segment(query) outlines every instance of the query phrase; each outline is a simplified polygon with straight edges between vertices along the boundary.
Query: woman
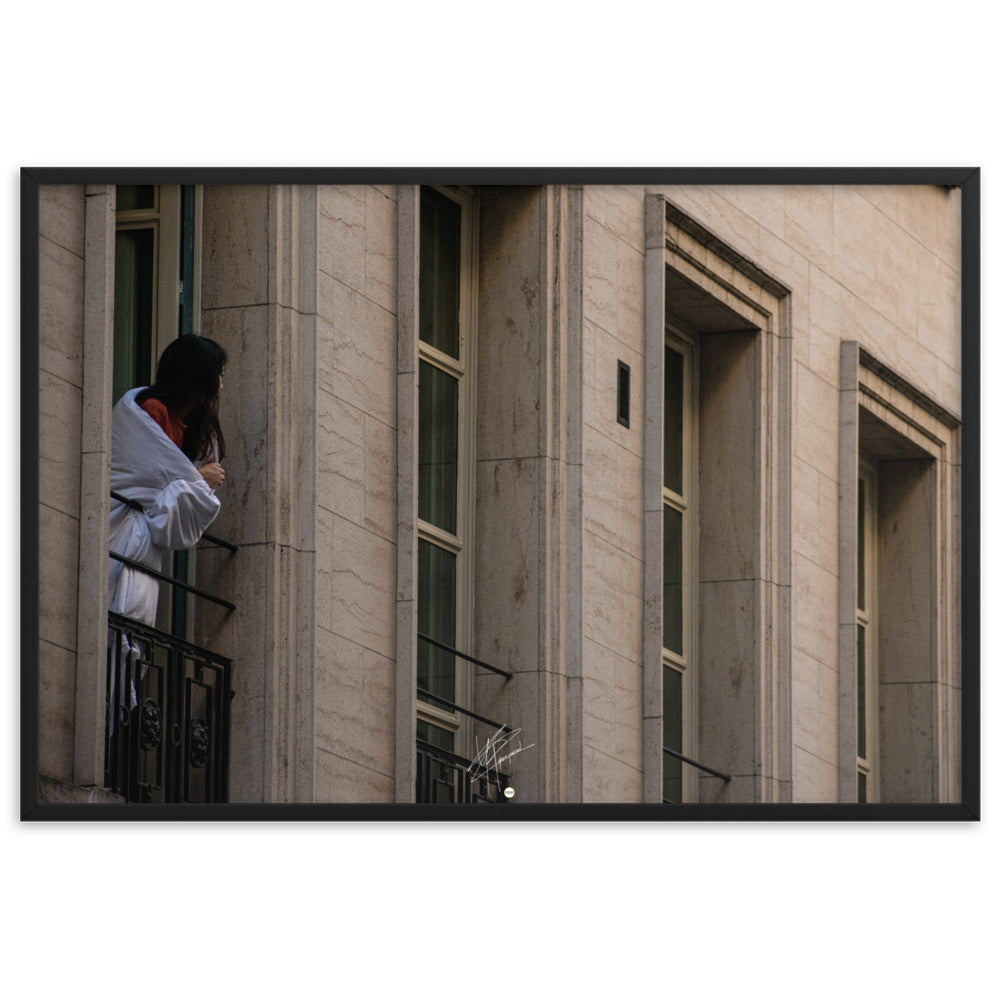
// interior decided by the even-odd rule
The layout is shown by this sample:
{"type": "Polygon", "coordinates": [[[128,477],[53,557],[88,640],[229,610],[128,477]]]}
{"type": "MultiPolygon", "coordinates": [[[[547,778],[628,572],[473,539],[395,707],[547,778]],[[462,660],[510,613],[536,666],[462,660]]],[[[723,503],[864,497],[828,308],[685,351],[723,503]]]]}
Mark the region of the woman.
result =
{"type": "MultiPolygon", "coordinates": [[[[153,386],[127,391],[112,411],[111,489],[132,503],[111,499],[110,547],[113,552],[161,572],[165,552],[193,547],[218,513],[220,505],[215,493],[226,477],[220,462],[224,456],[224,440],[218,420],[218,403],[227,356],[223,348],[210,339],[187,334],[174,340],[161,355],[153,386]]],[[[155,624],[159,581],[112,558],[109,575],[109,610],[149,625],[155,624]]]]}

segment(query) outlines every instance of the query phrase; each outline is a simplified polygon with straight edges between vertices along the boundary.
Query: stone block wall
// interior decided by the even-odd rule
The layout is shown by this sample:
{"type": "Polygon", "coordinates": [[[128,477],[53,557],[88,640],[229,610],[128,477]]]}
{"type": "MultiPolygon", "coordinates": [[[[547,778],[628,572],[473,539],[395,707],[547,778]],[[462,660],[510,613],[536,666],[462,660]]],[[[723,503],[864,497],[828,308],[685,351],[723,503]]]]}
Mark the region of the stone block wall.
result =
{"type": "Polygon", "coordinates": [[[961,417],[959,296],[960,284],[960,192],[937,187],[769,187],[741,186],[664,188],[664,196],[790,289],[794,356],[791,454],[782,459],[792,463],[792,720],[794,800],[808,802],[837,801],[837,682],[839,349],[841,341],[853,340],[951,413],[961,417]]]}
{"type": "Polygon", "coordinates": [[[42,774],[67,782],[73,782],[80,527],[81,459],[85,242],[85,195],[83,187],[44,186],[40,188],[39,242],[40,260],[39,385],[40,594],[39,647],[39,761],[42,774]]]}
{"type": "Polygon", "coordinates": [[[317,191],[316,440],[316,575],[315,802],[393,801],[395,766],[396,539],[396,189],[392,187],[321,187],[317,191]]]}
{"type": "Polygon", "coordinates": [[[643,460],[644,366],[643,285],[644,253],[644,192],[640,187],[583,187],[582,271],[583,405],[582,420],[582,509],[583,531],[582,601],[583,612],[582,689],[583,800],[589,802],[642,801],[643,460]],[[630,427],[617,422],[618,360],[628,365],[631,372],[630,427]]]}

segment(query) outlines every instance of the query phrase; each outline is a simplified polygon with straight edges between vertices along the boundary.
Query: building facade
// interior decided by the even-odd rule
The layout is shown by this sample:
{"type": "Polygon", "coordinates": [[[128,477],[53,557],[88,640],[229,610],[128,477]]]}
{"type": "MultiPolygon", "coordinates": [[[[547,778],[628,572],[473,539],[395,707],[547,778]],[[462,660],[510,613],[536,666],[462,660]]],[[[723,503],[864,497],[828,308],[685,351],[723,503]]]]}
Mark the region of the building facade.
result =
{"type": "Polygon", "coordinates": [[[797,802],[955,802],[960,800],[961,190],[935,186],[333,186],[232,185],[40,187],[40,763],[42,799],[359,803],[496,800],[503,809],[522,803],[797,802]],[[107,589],[111,405],[126,387],[146,383],[168,339],[194,330],[223,344],[229,356],[220,414],[228,446],[221,512],[208,541],[163,570],[199,592],[164,586],[158,628],[178,642],[140,668],[142,720],[117,703],[107,589]],[[123,782],[108,762],[139,754],[123,782]]]}

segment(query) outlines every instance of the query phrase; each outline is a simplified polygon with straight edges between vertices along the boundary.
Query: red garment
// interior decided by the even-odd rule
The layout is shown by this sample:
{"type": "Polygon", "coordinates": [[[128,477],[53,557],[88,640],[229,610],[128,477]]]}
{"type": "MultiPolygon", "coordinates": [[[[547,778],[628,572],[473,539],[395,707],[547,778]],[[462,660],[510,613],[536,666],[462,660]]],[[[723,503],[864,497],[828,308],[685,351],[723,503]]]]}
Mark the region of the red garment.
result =
{"type": "Polygon", "coordinates": [[[148,398],[140,407],[155,420],[178,448],[183,448],[184,434],[187,428],[179,416],[172,414],[162,402],[154,398],[148,398]]]}

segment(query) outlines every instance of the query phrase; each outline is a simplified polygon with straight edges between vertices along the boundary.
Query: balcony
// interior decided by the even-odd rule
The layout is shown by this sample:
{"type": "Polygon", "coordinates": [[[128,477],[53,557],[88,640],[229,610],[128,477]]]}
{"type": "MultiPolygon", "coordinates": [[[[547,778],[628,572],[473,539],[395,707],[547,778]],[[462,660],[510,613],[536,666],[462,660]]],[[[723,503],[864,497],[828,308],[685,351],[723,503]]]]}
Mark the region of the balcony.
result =
{"type": "Polygon", "coordinates": [[[105,786],[132,802],[174,803],[179,802],[210,803],[227,802],[232,661],[179,638],[109,612],[109,630],[105,772],[105,786]]]}
{"type": "MultiPolygon", "coordinates": [[[[182,634],[172,634],[109,611],[107,664],[105,746],[105,787],[134,803],[225,803],[228,799],[230,720],[230,705],[232,698],[232,660],[186,640],[182,634]]],[[[172,587],[176,595],[188,594],[223,607],[228,613],[236,609],[232,603],[194,587],[182,579],[168,576],[112,552],[111,557],[172,587]]],[[[206,534],[202,541],[236,552],[236,546],[206,534]]],[[[138,506],[114,494],[115,499],[138,506]]]]}
{"type": "MultiPolygon", "coordinates": [[[[472,761],[448,749],[440,747],[418,737],[416,742],[417,760],[416,803],[425,804],[505,804],[514,795],[510,775],[495,767],[494,758],[488,751],[491,743],[501,747],[514,732],[509,726],[498,723],[418,686],[417,695],[420,700],[435,705],[451,713],[460,715],[483,728],[483,740],[485,752],[472,761]]],[[[511,674],[459,651],[453,647],[419,632],[417,641],[510,680],[511,674]]]]}
{"type": "Polygon", "coordinates": [[[416,802],[427,804],[502,804],[508,802],[503,791],[510,787],[510,776],[503,772],[478,768],[467,759],[418,739],[417,744],[417,765],[416,802]]]}

